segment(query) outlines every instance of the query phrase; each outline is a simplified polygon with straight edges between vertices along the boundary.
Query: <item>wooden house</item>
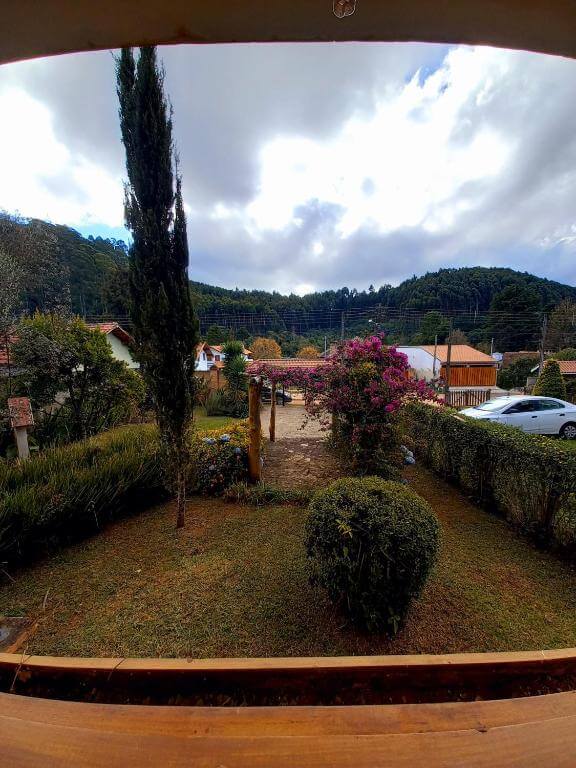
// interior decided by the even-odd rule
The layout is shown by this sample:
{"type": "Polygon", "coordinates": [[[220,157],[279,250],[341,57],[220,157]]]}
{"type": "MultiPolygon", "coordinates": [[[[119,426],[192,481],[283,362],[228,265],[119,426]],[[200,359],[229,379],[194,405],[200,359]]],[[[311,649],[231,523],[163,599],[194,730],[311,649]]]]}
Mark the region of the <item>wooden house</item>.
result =
{"type": "Polygon", "coordinates": [[[428,381],[440,379],[451,387],[456,388],[491,388],[496,386],[497,371],[498,363],[491,356],[464,344],[454,344],[451,346],[450,373],[448,381],[448,345],[400,346],[396,348],[408,357],[409,364],[416,378],[428,381]]]}

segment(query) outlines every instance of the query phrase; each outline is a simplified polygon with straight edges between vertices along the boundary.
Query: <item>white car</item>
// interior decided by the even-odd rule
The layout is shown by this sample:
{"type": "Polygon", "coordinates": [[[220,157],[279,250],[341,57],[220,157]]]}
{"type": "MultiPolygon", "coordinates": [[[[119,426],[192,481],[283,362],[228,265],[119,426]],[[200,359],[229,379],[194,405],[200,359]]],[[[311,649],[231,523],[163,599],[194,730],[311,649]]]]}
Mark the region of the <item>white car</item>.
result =
{"type": "Polygon", "coordinates": [[[576,439],[576,405],[555,398],[534,396],[504,396],[487,401],[475,407],[463,409],[460,414],[475,419],[491,421],[516,427],[526,432],[545,435],[557,435],[569,439],[576,439]]]}

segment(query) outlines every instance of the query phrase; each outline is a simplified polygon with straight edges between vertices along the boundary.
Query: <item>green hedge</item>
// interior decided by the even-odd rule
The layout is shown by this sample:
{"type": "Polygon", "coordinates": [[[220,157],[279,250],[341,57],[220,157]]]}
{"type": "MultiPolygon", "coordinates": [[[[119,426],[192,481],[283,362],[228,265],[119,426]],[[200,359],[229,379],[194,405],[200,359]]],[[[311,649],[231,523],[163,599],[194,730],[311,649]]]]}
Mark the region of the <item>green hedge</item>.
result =
{"type": "MultiPolygon", "coordinates": [[[[109,522],[122,516],[139,512],[162,496],[163,490],[158,434],[154,425],[135,425],[114,429],[87,440],[47,450],[23,463],[0,461],[0,561],[15,563],[53,549],[70,541],[94,534],[109,522]]],[[[231,428],[199,433],[193,439],[189,483],[190,489],[209,493],[220,493],[226,485],[246,478],[248,431],[246,425],[237,425],[231,428]]]]}
{"type": "Polygon", "coordinates": [[[526,434],[514,428],[458,416],[454,410],[414,403],[406,406],[404,412],[406,430],[413,440],[417,454],[436,473],[459,486],[483,506],[504,516],[515,528],[547,545],[564,549],[573,557],[576,553],[576,453],[561,441],[539,436],[526,434]]]}

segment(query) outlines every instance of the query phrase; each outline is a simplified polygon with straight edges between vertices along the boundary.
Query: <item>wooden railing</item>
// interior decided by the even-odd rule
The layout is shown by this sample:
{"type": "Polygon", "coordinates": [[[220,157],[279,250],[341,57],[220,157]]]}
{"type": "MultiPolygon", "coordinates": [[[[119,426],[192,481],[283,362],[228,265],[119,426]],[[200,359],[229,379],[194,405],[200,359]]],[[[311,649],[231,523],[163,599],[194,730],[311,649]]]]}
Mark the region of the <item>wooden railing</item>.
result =
{"type": "Polygon", "coordinates": [[[38,657],[0,653],[0,689],[11,693],[0,693],[0,752],[2,765],[12,768],[131,768],[142,766],[256,768],[368,768],[383,766],[390,768],[494,768],[572,768],[576,763],[576,667],[576,649],[554,651],[434,656],[174,660],[166,659],[96,659],[38,657]],[[166,702],[181,706],[158,706],[166,702]]]}

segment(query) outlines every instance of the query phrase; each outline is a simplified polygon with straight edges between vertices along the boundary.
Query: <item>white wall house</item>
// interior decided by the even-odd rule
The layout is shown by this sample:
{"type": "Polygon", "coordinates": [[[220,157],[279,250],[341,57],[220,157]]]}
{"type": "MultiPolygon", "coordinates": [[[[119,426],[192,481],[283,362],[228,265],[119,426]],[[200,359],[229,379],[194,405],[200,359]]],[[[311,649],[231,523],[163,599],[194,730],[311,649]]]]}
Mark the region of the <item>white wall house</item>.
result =
{"type": "Polygon", "coordinates": [[[133,342],[132,338],[129,333],[122,328],[118,323],[101,323],[89,325],[90,327],[101,331],[106,337],[108,343],[112,349],[112,353],[115,358],[124,362],[132,369],[139,369],[140,365],[133,357],[130,347],[133,342]]]}
{"type": "Polygon", "coordinates": [[[433,378],[438,377],[441,365],[440,360],[436,357],[436,364],[434,370],[434,354],[423,347],[419,346],[398,346],[397,350],[407,356],[409,365],[419,380],[423,379],[430,382],[433,378]]]}
{"type": "MultiPolygon", "coordinates": [[[[452,344],[450,351],[450,388],[472,388],[489,389],[496,386],[498,363],[490,356],[466,344],[452,344]]],[[[430,382],[433,378],[440,378],[444,380],[448,375],[448,346],[443,343],[436,346],[432,345],[410,346],[400,346],[396,349],[407,356],[409,365],[416,378],[430,382]]]]}
{"type": "MultiPolygon", "coordinates": [[[[222,367],[226,356],[223,352],[223,347],[220,345],[210,345],[204,341],[197,345],[196,354],[196,371],[208,371],[215,367],[222,367]]],[[[251,360],[251,352],[245,348],[243,356],[246,361],[251,360]]]]}

